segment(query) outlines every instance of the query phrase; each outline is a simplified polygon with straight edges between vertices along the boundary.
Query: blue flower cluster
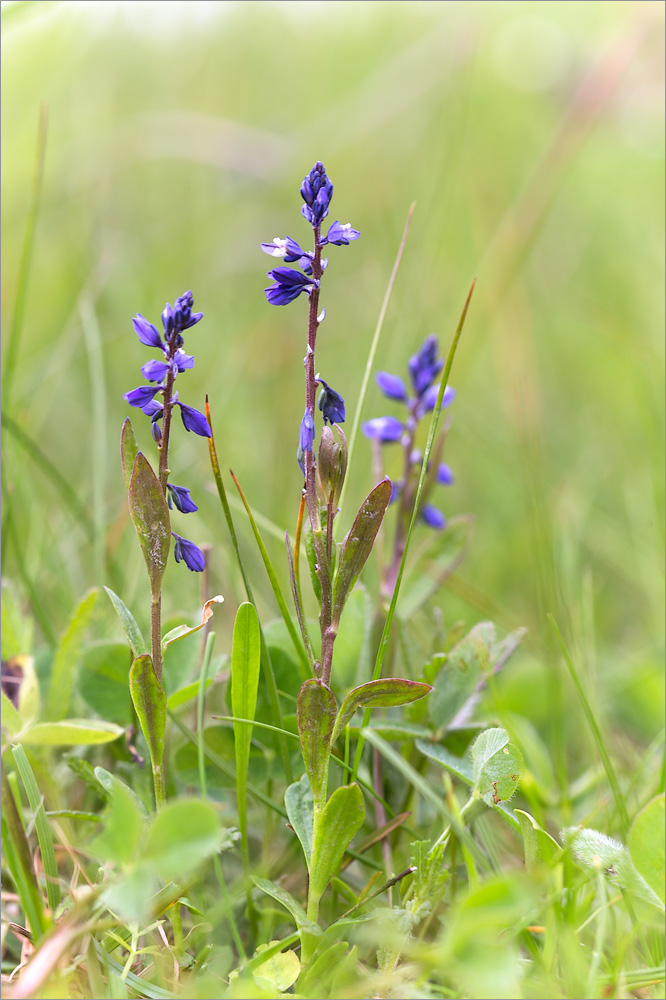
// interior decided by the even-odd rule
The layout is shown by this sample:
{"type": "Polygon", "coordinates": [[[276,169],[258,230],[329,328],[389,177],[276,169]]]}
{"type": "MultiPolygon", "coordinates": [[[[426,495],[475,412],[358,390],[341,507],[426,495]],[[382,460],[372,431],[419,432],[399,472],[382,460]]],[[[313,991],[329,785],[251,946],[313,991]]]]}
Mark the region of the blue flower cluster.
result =
{"type": "MultiPolygon", "coordinates": [[[[406,467],[417,472],[423,464],[423,455],[413,446],[418,424],[436,406],[440,385],[435,381],[443,367],[443,360],[438,357],[438,344],[435,335],[429,335],[417,353],[410,358],[408,365],[411,384],[411,394],[402,378],[386,372],[379,372],[376,377],[377,384],[386,397],[404,404],[408,411],[404,420],[391,416],[372,418],[363,425],[363,431],[366,437],[377,440],[382,444],[400,442],[408,457],[406,467]]],[[[436,506],[423,504],[420,511],[421,519],[432,528],[441,529],[447,524],[444,515],[436,506]]],[[[450,467],[444,463],[439,463],[434,481],[442,485],[450,485],[455,481],[450,467]]],[[[455,397],[455,390],[447,385],[443,395],[442,408],[449,406],[455,397]]],[[[398,497],[405,486],[404,480],[393,484],[392,502],[398,497]]]]}
{"type": "MultiPolygon", "coordinates": [[[[163,360],[152,359],[141,367],[141,373],[150,385],[142,385],[124,394],[123,399],[150,417],[152,434],[158,446],[162,446],[162,430],[159,424],[164,415],[164,399],[155,399],[158,394],[164,397],[168,387],[170,396],[169,403],[179,407],[185,429],[203,437],[210,437],[210,429],[205,414],[179,401],[178,392],[171,392],[173,383],[178,374],[194,367],[194,357],[183,350],[183,333],[201,321],[203,313],[193,313],[193,297],[190,290],[176,300],[174,307],[167,303],[161,317],[164,334],[164,341],[155,326],[139,313],[131,320],[135,331],[142,345],[162,350],[163,360]]],[[[197,572],[204,571],[204,555],[194,543],[172,532],[175,541],[174,555],[177,562],[183,560],[190,570],[197,572]]],[[[192,499],[188,488],[166,483],[166,497],[170,508],[175,508],[183,513],[195,512],[198,508],[192,499]]]]}
{"type": "MultiPolygon", "coordinates": [[[[317,161],[301,185],[300,193],[304,203],[301,209],[302,216],[312,225],[314,236],[314,251],[305,250],[289,236],[285,238],[275,237],[271,243],[261,243],[261,249],[270,256],[283,259],[286,264],[295,264],[299,269],[281,266],[273,268],[267,275],[274,283],[264,290],[268,303],[275,305],[287,305],[305,292],[309,297],[313,290],[319,291],[321,275],[329,264],[327,258],[321,258],[321,251],[327,245],[345,246],[361,237],[359,232],[348,223],[332,222],[325,237],[321,237],[321,225],[328,212],[333,193],[333,186],[321,162],[317,161]]],[[[345,418],[345,407],[343,398],[317,375],[315,380],[323,389],[318,403],[325,423],[342,423],[345,418]]],[[[297,457],[300,468],[304,472],[304,453],[312,450],[315,437],[314,412],[307,405],[300,427],[297,457]]],[[[324,309],[316,322],[321,322],[325,314],[324,309]]]]}

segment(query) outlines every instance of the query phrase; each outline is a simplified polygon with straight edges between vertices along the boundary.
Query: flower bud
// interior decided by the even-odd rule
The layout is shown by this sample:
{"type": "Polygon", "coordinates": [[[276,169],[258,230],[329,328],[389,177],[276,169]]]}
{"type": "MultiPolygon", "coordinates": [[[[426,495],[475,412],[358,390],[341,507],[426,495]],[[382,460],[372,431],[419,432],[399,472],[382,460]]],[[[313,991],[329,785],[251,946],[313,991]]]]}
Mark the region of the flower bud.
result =
{"type": "Polygon", "coordinates": [[[321,481],[327,500],[333,507],[337,507],[346,474],[348,458],[348,451],[346,437],[338,424],[330,426],[325,425],[322,430],[318,456],[318,468],[321,481]]]}

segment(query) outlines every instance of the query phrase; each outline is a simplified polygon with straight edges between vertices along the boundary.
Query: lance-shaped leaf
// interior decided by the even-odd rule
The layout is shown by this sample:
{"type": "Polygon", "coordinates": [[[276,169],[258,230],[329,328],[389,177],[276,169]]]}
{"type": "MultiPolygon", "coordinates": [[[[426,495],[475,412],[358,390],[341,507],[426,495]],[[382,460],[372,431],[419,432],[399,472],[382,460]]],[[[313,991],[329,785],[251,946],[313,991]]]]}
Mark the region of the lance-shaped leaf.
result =
{"type": "Polygon", "coordinates": [[[611,883],[634,893],[664,911],[664,903],[636,869],[629,851],[623,844],[600,832],[580,826],[566,828],[559,833],[566,848],[570,850],[578,864],[583,868],[599,874],[603,873],[611,883]]]}
{"type": "Polygon", "coordinates": [[[132,664],[129,677],[130,693],[150,754],[153,770],[161,767],[164,750],[164,737],[166,722],[166,695],[163,687],[156,675],[151,658],[147,653],[136,658],[132,664]]]}
{"type": "Polygon", "coordinates": [[[368,558],[391,497],[392,488],[390,479],[386,478],[371,491],[362,504],[350,530],[343,542],[340,553],[338,569],[334,584],[332,621],[335,626],[339,624],[341,613],[347,598],[358,578],[368,558]]]}
{"type": "Polygon", "coordinates": [[[333,692],[319,679],[309,679],[301,686],[297,700],[297,720],[303,758],[315,802],[326,792],[325,784],[327,775],[331,738],[335,721],[337,706],[333,692]]]}
{"type": "Polygon", "coordinates": [[[313,829],[313,820],[314,806],[312,793],[307,774],[303,774],[299,781],[293,783],[286,788],[284,801],[289,821],[300,842],[303,849],[307,865],[309,870],[311,856],[313,829]]]}
{"type": "Polygon", "coordinates": [[[367,682],[353,689],[344,700],[339,711],[332,737],[332,743],[336,740],[353,716],[356,710],[361,707],[389,707],[409,704],[427,695],[433,688],[427,683],[395,678],[385,678],[367,682]]]}
{"type": "Polygon", "coordinates": [[[475,790],[489,806],[496,805],[511,798],[517,788],[523,766],[523,759],[520,750],[510,743],[509,734],[502,728],[491,728],[481,733],[474,743],[472,750],[473,773],[475,790]]]}
{"type": "Polygon", "coordinates": [[[129,418],[126,418],[122,426],[120,444],[121,460],[126,486],[129,492],[131,478],[136,458],[139,452],[133,429],[129,418]]]}
{"type": "Polygon", "coordinates": [[[297,900],[286,890],[281,886],[269,880],[263,878],[252,876],[252,882],[263,892],[282,904],[292,915],[299,929],[304,928],[310,933],[318,936],[322,934],[321,928],[307,917],[305,910],[297,900]]]}
{"type": "Polygon", "coordinates": [[[135,459],[129,487],[129,509],[145,559],[150,579],[151,593],[158,592],[166,566],[170,544],[170,522],[168,508],[158,480],[144,455],[140,451],[135,459]]]}
{"type": "Polygon", "coordinates": [[[310,874],[309,901],[319,902],[330,880],[334,876],[351,841],[362,825],[365,817],[365,810],[361,788],[355,783],[335,789],[317,822],[313,843],[310,874]]]}
{"type": "Polygon", "coordinates": [[[147,647],[142,633],[132,614],[118,595],[113,592],[110,588],[105,586],[104,589],[109,597],[116,611],[128,641],[134,657],[141,656],[147,652],[147,647]]]}
{"type": "MultiPolygon", "coordinates": [[[[255,716],[260,667],[261,649],[260,628],[257,613],[253,604],[246,602],[239,606],[234,625],[231,659],[231,713],[237,718],[253,721],[255,716]]],[[[247,879],[249,875],[249,853],[247,815],[247,781],[251,744],[252,726],[237,722],[233,722],[236,771],[236,786],[242,857],[247,879]]],[[[251,905],[249,894],[247,902],[251,905]]]]}

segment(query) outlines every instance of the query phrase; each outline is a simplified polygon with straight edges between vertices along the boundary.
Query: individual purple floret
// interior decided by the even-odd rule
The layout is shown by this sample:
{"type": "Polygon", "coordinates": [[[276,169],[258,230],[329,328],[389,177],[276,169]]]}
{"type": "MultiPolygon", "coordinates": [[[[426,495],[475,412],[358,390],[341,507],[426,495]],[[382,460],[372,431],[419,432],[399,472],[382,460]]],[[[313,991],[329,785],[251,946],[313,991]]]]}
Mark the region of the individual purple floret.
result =
{"type": "Polygon", "coordinates": [[[322,391],[319,397],[319,408],[322,413],[324,419],[324,423],[338,424],[345,421],[345,405],[344,400],[341,395],[331,388],[324,380],[317,376],[315,380],[322,387],[322,391]]]}
{"type": "Polygon", "coordinates": [[[352,241],[359,239],[361,233],[352,227],[350,223],[342,224],[336,220],[329,228],[327,235],[322,241],[322,244],[343,245],[347,245],[352,241]]]}
{"type": "Polygon", "coordinates": [[[201,550],[192,542],[173,532],[172,535],[175,540],[174,551],[174,556],[177,563],[183,560],[188,568],[194,572],[203,572],[205,565],[205,558],[201,550]]]}
{"type": "Polygon", "coordinates": [[[315,283],[313,279],[297,271],[284,267],[277,267],[268,272],[267,276],[276,283],[264,289],[268,302],[274,305],[285,305],[293,301],[303,292],[308,292],[315,283]]]}
{"type": "Polygon", "coordinates": [[[182,513],[196,512],[198,508],[191,498],[189,488],[178,486],[167,482],[167,500],[170,508],[176,507],[182,513]]]}
{"type": "Polygon", "coordinates": [[[396,418],[391,416],[384,417],[374,418],[366,422],[363,426],[363,432],[366,437],[378,440],[382,443],[388,443],[400,441],[406,426],[396,418]]]}
{"type": "Polygon", "coordinates": [[[211,431],[206,416],[195,408],[186,405],[179,402],[176,405],[180,406],[182,422],[186,430],[205,437],[211,437],[211,431]]]}
{"type": "Polygon", "coordinates": [[[430,527],[439,530],[445,527],[446,521],[444,514],[436,507],[430,504],[423,504],[420,512],[422,520],[430,527]]]}

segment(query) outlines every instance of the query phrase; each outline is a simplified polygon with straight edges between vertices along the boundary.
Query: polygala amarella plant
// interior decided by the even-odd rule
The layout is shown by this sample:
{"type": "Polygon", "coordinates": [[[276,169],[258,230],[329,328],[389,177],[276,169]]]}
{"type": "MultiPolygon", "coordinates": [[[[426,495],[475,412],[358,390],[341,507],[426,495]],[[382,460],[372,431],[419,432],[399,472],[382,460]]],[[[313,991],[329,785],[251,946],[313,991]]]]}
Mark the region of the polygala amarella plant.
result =
{"type": "MultiPolygon", "coordinates": [[[[299,432],[297,460],[305,478],[291,576],[297,615],[315,677],[302,683],[297,702],[297,718],[303,758],[309,784],[304,797],[311,803],[311,835],[300,837],[310,873],[307,915],[312,924],[317,922],[320,899],[365,815],[362,791],[356,782],[340,787],[328,796],[329,759],[335,745],[357,709],[411,703],[431,691],[429,684],[396,678],[378,679],[361,685],[348,694],[339,710],[331,686],[335,643],[345,603],[370,554],[393,493],[388,477],[378,484],[363,502],[347,535],[338,547],[334,537],[334,521],[347,467],[347,441],[340,427],[346,416],[343,397],[317,374],[317,333],[327,311],[320,309],[321,284],[329,261],[321,255],[328,245],[342,246],[357,240],[361,234],[348,223],[332,222],[324,236],[321,230],[333,197],[333,186],[321,162],[317,162],[301,184],[302,215],[312,228],[312,248],[305,249],[290,236],[261,244],[264,252],[293,266],[273,268],[267,275],[274,283],[264,290],[269,304],[285,306],[304,294],[308,301],[307,334],[305,358],[305,406],[299,432]],[[298,568],[300,528],[305,506],[307,513],[306,537],[314,592],[319,605],[320,658],[315,660],[303,610],[298,568]],[[317,386],[321,388],[318,405],[323,421],[317,462],[313,449],[316,438],[315,405],[317,386]]],[[[304,796],[300,781],[287,789],[285,800],[288,814],[297,800],[301,810],[304,796]]],[[[308,963],[317,938],[306,931],[303,936],[303,961],[308,963]]],[[[294,816],[294,830],[302,829],[302,824],[294,816]]]]}

